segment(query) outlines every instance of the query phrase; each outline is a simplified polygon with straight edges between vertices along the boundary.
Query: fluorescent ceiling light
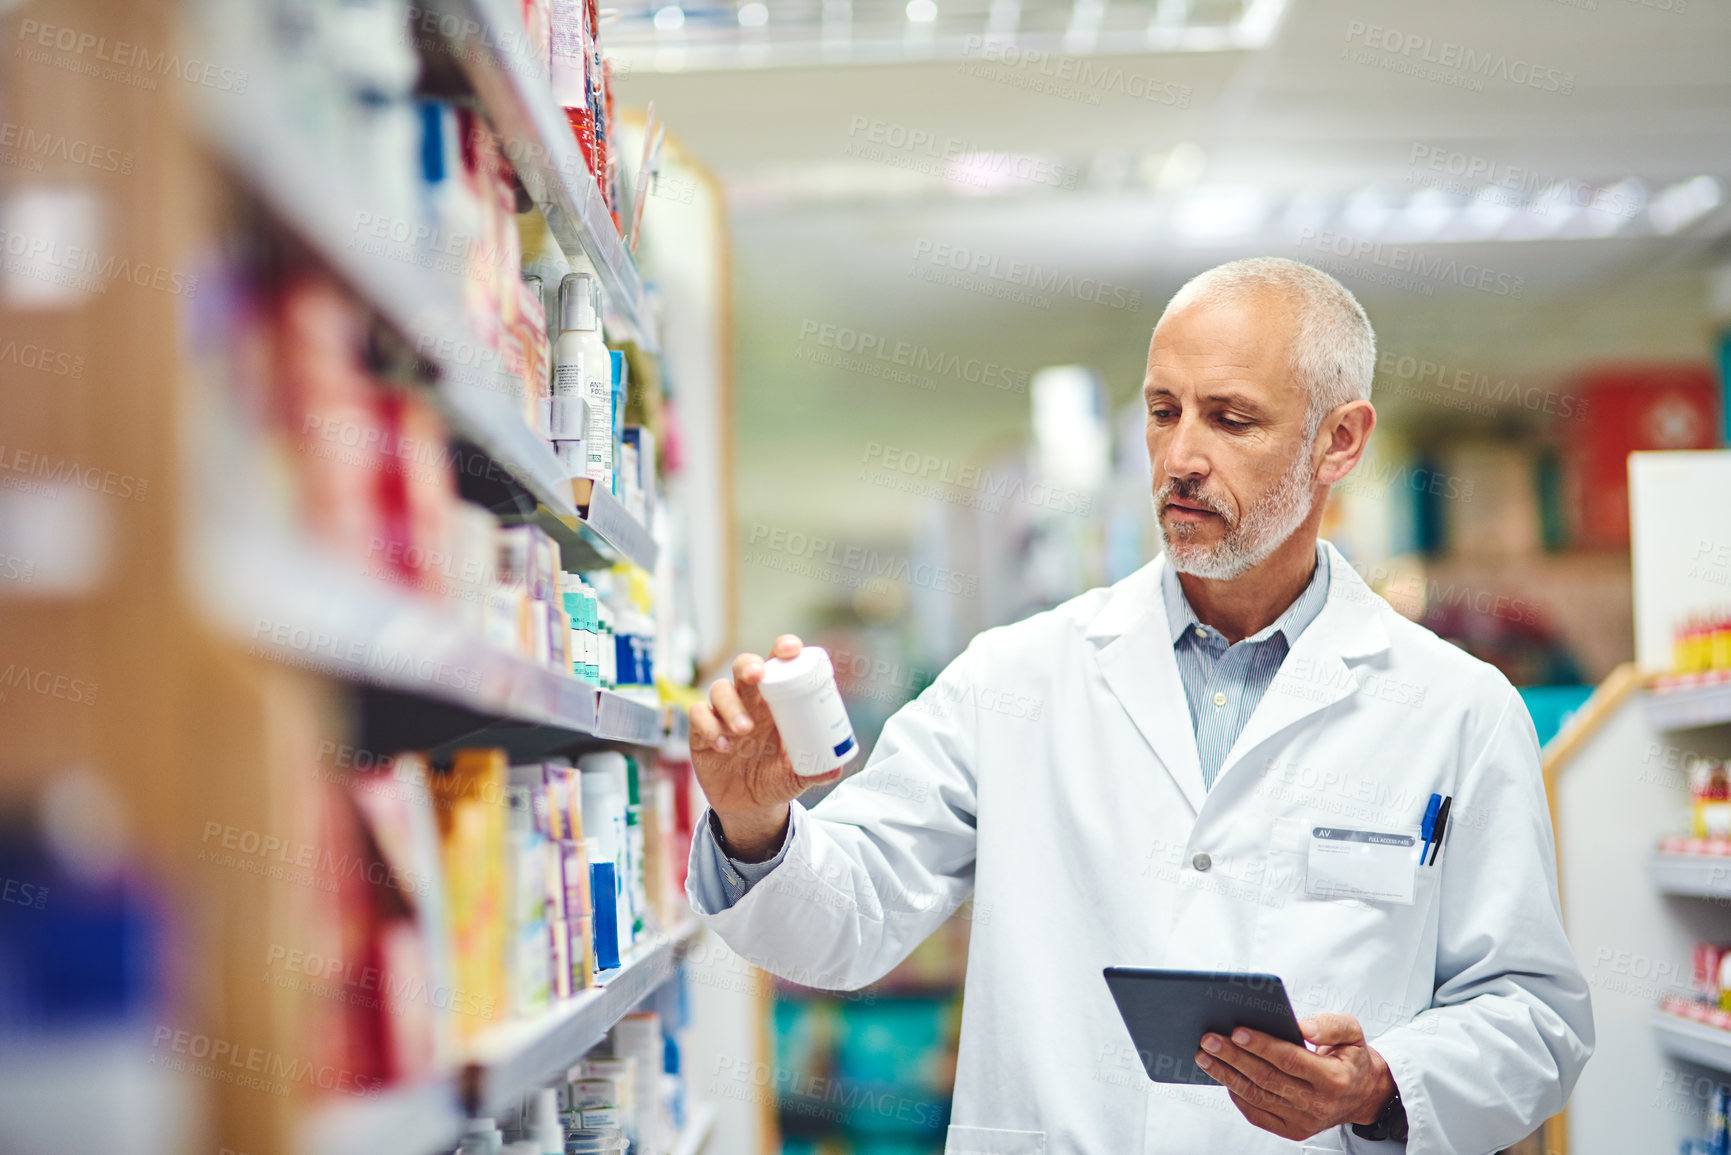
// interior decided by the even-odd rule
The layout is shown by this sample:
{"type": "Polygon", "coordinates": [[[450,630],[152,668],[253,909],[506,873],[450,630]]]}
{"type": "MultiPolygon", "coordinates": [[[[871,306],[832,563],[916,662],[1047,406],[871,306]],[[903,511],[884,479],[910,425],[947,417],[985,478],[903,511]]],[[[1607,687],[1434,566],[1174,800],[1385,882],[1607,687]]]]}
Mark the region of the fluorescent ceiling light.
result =
{"type": "Polygon", "coordinates": [[[1342,211],[1342,218],[1348,229],[1364,238],[1374,237],[1392,217],[1394,212],[1390,199],[1380,188],[1372,186],[1363,188],[1350,195],[1342,211]]]}
{"type": "Polygon", "coordinates": [[[656,11],[653,18],[653,24],[658,32],[669,32],[676,31],[682,28],[685,22],[685,15],[681,7],[669,5],[661,8],[656,11]]]}
{"type": "Polygon", "coordinates": [[[1473,239],[1486,239],[1496,235],[1507,223],[1510,218],[1518,209],[1511,203],[1513,196],[1508,189],[1495,186],[1486,186],[1481,188],[1465,208],[1462,217],[1469,226],[1473,239]]]}
{"type": "Polygon", "coordinates": [[[1075,0],[1064,36],[1064,48],[1067,53],[1081,55],[1092,52],[1097,42],[1100,29],[1106,10],[1106,0],[1075,0]]]}
{"type": "Polygon", "coordinates": [[[1163,160],[1154,181],[1155,192],[1181,191],[1193,187],[1200,179],[1206,167],[1207,159],[1204,150],[1195,143],[1186,141],[1175,145],[1163,160]]]}
{"type": "Polygon", "coordinates": [[[871,64],[936,58],[962,61],[981,58],[982,41],[1012,43],[1018,51],[1051,55],[1122,55],[1161,51],[1238,51],[1264,48],[1276,34],[1289,0],[1008,0],[810,0],[776,6],[773,19],[755,23],[758,0],[735,0],[737,9],[681,10],[681,25],[669,29],[664,5],[683,4],[685,0],[647,0],[620,5],[618,21],[608,28],[608,54],[622,65],[652,71],[660,66],[656,50],[675,34],[688,53],[687,68],[714,69],[808,66],[830,63],[871,64]]]}
{"type": "Polygon", "coordinates": [[[1301,190],[1290,199],[1282,216],[1281,225],[1282,231],[1291,237],[1305,236],[1305,230],[1321,231],[1334,214],[1334,197],[1325,192],[1314,190],[1301,190]]]}
{"type": "Polygon", "coordinates": [[[1520,232],[1525,239],[1539,239],[1557,235],[1570,223],[1577,213],[1579,206],[1576,201],[1578,183],[1568,180],[1558,180],[1541,190],[1529,201],[1520,232]]]}
{"type": "Polygon", "coordinates": [[[1703,175],[1671,185],[1656,195],[1648,209],[1649,216],[1656,230],[1667,235],[1681,231],[1723,203],[1724,195],[1719,183],[1711,176],[1703,175]]]}
{"type": "Polygon", "coordinates": [[[1258,231],[1266,218],[1269,208],[1265,194],[1256,186],[1208,186],[1198,189],[1177,206],[1174,212],[1174,229],[1180,241],[1190,244],[1206,244],[1223,243],[1248,238],[1258,231]]]}
{"type": "Polygon", "coordinates": [[[1261,48],[1270,42],[1277,31],[1288,6],[1288,0],[1252,0],[1234,30],[1242,48],[1261,48]]]}
{"type": "Polygon", "coordinates": [[[1422,188],[1411,197],[1399,214],[1398,227],[1403,235],[1412,239],[1426,239],[1436,236],[1455,218],[1457,211],[1455,200],[1450,194],[1435,188],[1422,188]]]}
{"type": "Polygon", "coordinates": [[[737,16],[738,23],[744,27],[762,27],[768,23],[769,15],[767,5],[754,1],[741,6],[738,11],[737,16]]]}
{"type": "Polygon", "coordinates": [[[1578,234],[1590,237],[1606,237],[1618,232],[1646,206],[1648,197],[1645,186],[1637,178],[1629,177],[1605,189],[1601,189],[1594,198],[1593,203],[1581,216],[1577,224],[1578,234]]]}

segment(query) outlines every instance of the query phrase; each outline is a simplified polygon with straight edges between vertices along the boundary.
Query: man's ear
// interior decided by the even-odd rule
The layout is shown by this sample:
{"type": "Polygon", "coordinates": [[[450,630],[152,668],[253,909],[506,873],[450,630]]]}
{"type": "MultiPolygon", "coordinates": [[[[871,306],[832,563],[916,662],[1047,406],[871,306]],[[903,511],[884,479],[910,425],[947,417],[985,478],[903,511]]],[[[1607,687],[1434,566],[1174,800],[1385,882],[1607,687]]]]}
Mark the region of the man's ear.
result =
{"type": "Polygon", "coordinates": [[[1356,399],[1334,409],[1324,418],[1317,435],[1322,454],[1319,462],[1316,481],[1320,484],[1331,485],[1343,480],[1357,464],[1366,449],[1368,439],[1376,424],[1376,413],[1370,402],[1356,399]]]}

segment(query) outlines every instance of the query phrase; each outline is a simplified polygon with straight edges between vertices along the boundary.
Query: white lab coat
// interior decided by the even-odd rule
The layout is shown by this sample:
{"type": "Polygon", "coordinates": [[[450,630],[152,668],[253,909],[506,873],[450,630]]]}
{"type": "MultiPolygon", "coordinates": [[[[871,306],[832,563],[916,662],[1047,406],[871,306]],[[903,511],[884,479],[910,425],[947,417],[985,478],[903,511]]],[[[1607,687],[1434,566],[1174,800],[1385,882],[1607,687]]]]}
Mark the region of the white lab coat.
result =
{"type": "Polygon", "coordinates": [[[1297,1145],[1250,1126],[1219,1089],[1150,1083],[1100,975],[1110,965],[1272,972],[1282,977],[1298,1013],[1353,1013],[1390,1066],[1407,1108],[1411,1153],[1489,1153],[1523,1136],[1561,1108],[1593,1046],[1588,989],[1560,925],[1553,843],[1533,726],[1517,694],[1499,672],[1398,615],[1333,552],[1327,604],[1299,638],[1209,790],[1205,791],[1161,592],[1162,558],[1116,584],[1014,625],[983,632],[920,697],[890,720],[869,764],[796,822],[786,860],[731,908],[704,915],[708,924],[744,958],[804,985],[850,989],[882,977],[972,892],[975,899],[948,1152],[1221,1155],[1384,1148],[1339,1128],[1297,1145]],[[1317,898],[1305,893],[1306,834],[1314,824],[1416,830],[1431,792],[1454,796],[1453,821],[1437,866],[1419,868],[1413,905],[1317,898]]]}

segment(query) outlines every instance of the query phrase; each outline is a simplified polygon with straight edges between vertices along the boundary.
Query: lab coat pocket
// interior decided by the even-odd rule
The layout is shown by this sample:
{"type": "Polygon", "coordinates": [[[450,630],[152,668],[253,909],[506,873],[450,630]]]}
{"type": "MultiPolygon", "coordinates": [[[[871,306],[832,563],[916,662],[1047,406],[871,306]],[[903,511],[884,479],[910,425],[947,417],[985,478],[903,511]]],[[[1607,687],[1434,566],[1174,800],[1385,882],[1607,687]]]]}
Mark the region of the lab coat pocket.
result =
{"type": "Polygon", "coordinates": [[[1436,868],[1417,867],[1412,883],[1413,902],[1378,902],[1356,898],[1315,894],[1307,879],[1308,849],[1312,828],[1325,824],[1303,816],[1280,817],[1273,823],[1261,888],[1261,907],[1253,950],[1254,965],[1281,976],[1300,1016],[1324,1011],[1352,1014],[1371,1036],[1408,1020],[1424,1005],[1412,996],[1412,972],[1420,952],[1437,887],[1436,868]]]}
{"type": "MultiPolygon", "coordinates": [[[[1368,841],[1362,832],[1319,824],[1305,817],[1282,817],[1273,822],[1263,881],[1261,900],[1264,907],[1283,907],[1294,901],[1321,903],[1344,910],[1373,910],[1392,905],[1411,905],[1415,900],[1424,868],[1417,866],[1417,849],[1408,849],[1397,858],[1393,848],[1378,848],[1388,860],[1350,867],[1362,873],[1368,868],[1369,877],[1337,879],[1318,873],[1320,863],[1345,876],[1345,868],[1330,864],[1315,853],[1319,837],[1326,837],[1322,847],[1329,848],[1332,842],[1368,841]],[[1348,892],[1355,887],[1365,892],[1362,898],[1348,892]],[[1395,880],[1393,872],[1405,872],[1404,877],[1395,880]]],[[[1372,837],[1385,838],[1390,836],[1373,833],[1372,837]]]]}
{"type": "Polygon", "coordinates": [[[1046,1137],[1044,1131],[1028,1131],[959,1126],[952,1125],[947,1130],[945,1155],[1044,1155],[1046,1148],[1046,1137]]]}

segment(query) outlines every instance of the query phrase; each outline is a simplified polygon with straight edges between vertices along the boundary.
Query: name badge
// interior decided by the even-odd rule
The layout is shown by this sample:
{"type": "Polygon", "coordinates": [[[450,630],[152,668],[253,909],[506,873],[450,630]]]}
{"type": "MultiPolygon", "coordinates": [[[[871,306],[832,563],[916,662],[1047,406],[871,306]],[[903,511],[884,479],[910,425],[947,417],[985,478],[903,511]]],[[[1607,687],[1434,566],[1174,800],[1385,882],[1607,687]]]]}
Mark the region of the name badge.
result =
{"type": "Polygon", "coordinates": [[[1315,898],[1346,898],[1409,905],[1413,903],[1419,844],[1417,835],[1319,826],[1312,829],[1308,846],[1306,892],[1315,898]]]}

